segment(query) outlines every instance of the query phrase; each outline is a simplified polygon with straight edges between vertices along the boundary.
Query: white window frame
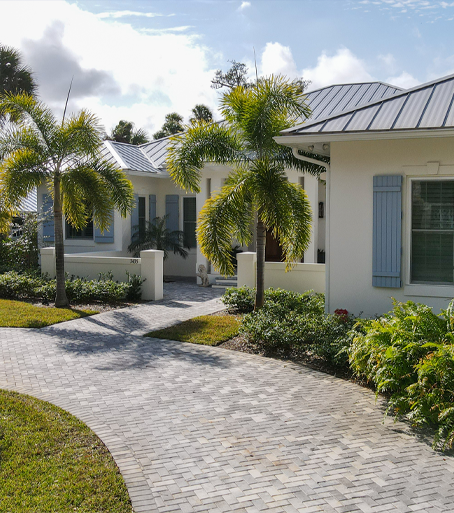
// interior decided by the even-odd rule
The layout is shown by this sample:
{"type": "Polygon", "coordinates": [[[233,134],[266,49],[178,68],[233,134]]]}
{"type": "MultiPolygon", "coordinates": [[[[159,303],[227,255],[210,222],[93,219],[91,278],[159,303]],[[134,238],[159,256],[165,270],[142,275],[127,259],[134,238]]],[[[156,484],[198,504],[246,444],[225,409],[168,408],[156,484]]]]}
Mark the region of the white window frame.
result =
{"type": "Polygon", "coordinates": [[[405,188],[406,198],[404,202],[405,208],[403,218],[403,231],[405,234],[405,238],[403,247],[406,254],[402,261],[404,265],[403,274],[404,278],[404,295],[411,297],[413,296],[418,297],[425,296],[429,297],[454,298],[454,284],[429,284],[419,283],[417,284],[411,283],[411,263],[412,211],[412,185],[414,181],[454,181],[454,177],[445,175],[414,175],[405,177],[407,183],[405,188]]]}

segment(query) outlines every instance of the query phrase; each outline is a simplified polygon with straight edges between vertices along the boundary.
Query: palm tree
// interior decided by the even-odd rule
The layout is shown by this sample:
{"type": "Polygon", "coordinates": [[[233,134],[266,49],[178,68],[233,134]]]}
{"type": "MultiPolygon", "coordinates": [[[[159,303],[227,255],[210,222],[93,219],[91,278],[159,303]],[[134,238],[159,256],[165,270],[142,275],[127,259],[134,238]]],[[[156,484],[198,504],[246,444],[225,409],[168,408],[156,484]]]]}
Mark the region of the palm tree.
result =
{"type": "Polygon", "coordinates": [[[165,121],[160,130],[154,133],[153,136],[155,140],[175,134],[180,133],[178,132],[183,132],[184,128],[183,123],[183,117],[176,112],[172,112],[165,116],[165,121]]]}
{"type": "Polygon", "coordinates": [[[115,127],[112,131],[111,135],[106,139],[111,140],[118,142],[128,143],[134,145],[146,144],[149,140],[148,135],[145,130],[141,129],[135,129],[134,123],[123,120],[121,120],[115,127]]]}
{"type": "Polygon", "coordinates": [[[234,272],[230,256],[232,240],[236,240],[243,245],[248,245],[252,240],[251,226],[256,222],[257,266],[257,287],[255,309],[261,308],[264,300],[264,275],[266,231],[270,230],[281,245],[288,268],[302,257],[310,241],[311,223],[311,211],[308,199],[301,186],[288,182],[285,171],[286,167],[317,174],[324,170],[319,166],[296,159],[289,148],[278,145],[274,140],[281,130],[291,127],[311,112],[305,103],[301,84],[291,82],[281,76],[259,79],[253,87],[238,86],[222,94],[220,111],[227,123],[189,126],[184,134],[173,138],[167,162],[167,168],[175,183],[194,192],[200,192],[201,169],[206,161],[232,166],[233,169],[218,195],[207,200],[199,216],[197,234],[202,253],[207,257],[222,274],[228,275],[234,272]]]}
{"type": "Polygon", "coordinates": [[[0,108],[17,120],[0,133],[0,155],[4,158],[0,163],[0,192],[3,202],[3,208],[14,213],[22,199],[34,188],[45,182],[53,199],[57,286],[55,306],[64,307],[69,305],[65,290],[63,226],[63,213],[68,223],[77,229],[83,228],[90,219],[103,231],[110,225],[113,208],[117,208],[124,217],[133,209],[133,186],[123,172],[101,158],[99,151],[102,140],[103,130],[95,116],[83,110],[59,123],[48,107],[27,94],[11,95],[0,95],[0,108]]]}
{"type": "MultiPolygon", "coordinates": [[[[0,45],[0,94],[9,93],[17,94],[23,92],[34,96],[37,87],[31,69],[20,62],[22,58],[20,52],[11,47],[0,45]]],[[[4,123],[4,116],[0,111],[0,124],[4,123]]]]}
{"type": "MultiPolygon", "coordinates": [[[[165,226],[166,221],[169,216],[167,215],[161,218],[157,217],[151,222],[147,222],[144,233],[137,237],[128,247],[128,251],[134,254],[134,256],[139,256],[141,250],[155,249],[164,251],[164,261],[168,256],[168,252],[171,251],[185,259],[188,257],[188,253],[183,247],[191,248],[184,243],[184,233],[178,230],[174,231],[169,231],[165,226]]],[[[134,226],[134,229],[139,228],[134,226]]]]}
{"type": "Polygon", "coordinates": [[[191,111],[193,115],[189,120],[191,124],[194,124],[202,122],[208,123],[213,121],[213,114],[209,107],[203,104],[197,104],[191,111]]]}

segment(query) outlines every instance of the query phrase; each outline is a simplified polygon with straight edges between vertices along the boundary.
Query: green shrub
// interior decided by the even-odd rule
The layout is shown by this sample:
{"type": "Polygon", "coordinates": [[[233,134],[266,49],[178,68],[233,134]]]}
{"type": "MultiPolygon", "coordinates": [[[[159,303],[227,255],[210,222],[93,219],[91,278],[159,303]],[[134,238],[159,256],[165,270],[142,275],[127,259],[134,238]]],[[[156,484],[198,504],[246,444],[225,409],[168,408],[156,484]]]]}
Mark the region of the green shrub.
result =
{"type": "Polygon", "coordinates": [[[436,316],[428,306],[411,302],[401,303],[394,301],[393,311],[378,319],[364,323],[364,333],[355,335],[350,351],[351,367],[357,375],[365,378],[375,385],[377,392],[389,393],[389,403],[388,410],[400,415],[404,415],[416,426],[432,426],[437,430],[433,445],[445,448],[452,447],[454,439],[454,299],[447,310],[436,316]]]}
{"type": "Polygon", "coordinates": [[[227,306],[227,310],[231,313],[248,313],[253,311],[255,299],[255,289],[244,286],[239,288],[227,288],[224,294],[221,298],[221,301],[227,306]]]}
{"type": "Polygon", "coordinates": [[[343,310],[344,315],[328,315],[324,313],[324,295],[310,291],[303,294],[277,289],[268,289],[265,293],[265,305],[258,311],[247,314],[243,319],[241,331],[247,335],[249,340],[264,347],[268,351],[299,349],[307,349],[325,359],[332,366],[348,366],[348,354],[347,350],[351,342],[351,337],[347,335],[356,321],[343,310]]]}
{"type": "Polygon", "coordinates": [[[36,214],[27,214],[23,219],[17,218],[11,225],[11,237],[3,238],[0,237],[0,272],[13,271],[38,270],[38,257],[39,253],[38,246],[38,223],[36,214]]]}
{"type": "MultiPolygon", "coordinates": [[[[125,283],[113,282],[111,273],[100,274],[99,280],[90,280],[73,276],[67,278],[65,282],[66,293],[70,301],[76,303],[86,303],[96,301],[109,303],[127,300],[140,300],[142,280],[140,276],[128,275],[129,281],[125,283]]],[[[40,299],[53,301],[56,294],[56,281],[45,276],[41,277],[34,274],[22,274],[11,271],[0,275],[0,298],[13,299],[40,299]]]]}

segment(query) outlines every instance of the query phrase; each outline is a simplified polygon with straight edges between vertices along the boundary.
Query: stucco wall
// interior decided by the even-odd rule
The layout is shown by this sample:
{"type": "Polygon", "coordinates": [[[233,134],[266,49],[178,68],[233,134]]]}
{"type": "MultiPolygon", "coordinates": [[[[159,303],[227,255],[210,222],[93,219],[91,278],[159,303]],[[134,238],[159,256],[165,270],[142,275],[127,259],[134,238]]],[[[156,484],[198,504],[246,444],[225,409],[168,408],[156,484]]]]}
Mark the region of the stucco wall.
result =
{"type": "Polygon", "coordinates": [[[392,307],[391,296],[400,301],[411,300],[428,304],[438,313],[440,308],[445,308],[454,294],[454,286],[411,285],[409,277],[410,223],[409,185],[412,177],[454,176],[454,140],[445,138],[441,139],[422,139],[403,140],[340,142],[331,143],[330,225],[329,260],[330,269],[329,286],[329,308],[331,312],[338,308],[344,308],[356,314],[363,312],[362,316],[371,316],[389,311],[392,307]],[[402,261],[403,288],[397,289],[372,287],[373,175],[399,174],[403,176],[402,261]]]}

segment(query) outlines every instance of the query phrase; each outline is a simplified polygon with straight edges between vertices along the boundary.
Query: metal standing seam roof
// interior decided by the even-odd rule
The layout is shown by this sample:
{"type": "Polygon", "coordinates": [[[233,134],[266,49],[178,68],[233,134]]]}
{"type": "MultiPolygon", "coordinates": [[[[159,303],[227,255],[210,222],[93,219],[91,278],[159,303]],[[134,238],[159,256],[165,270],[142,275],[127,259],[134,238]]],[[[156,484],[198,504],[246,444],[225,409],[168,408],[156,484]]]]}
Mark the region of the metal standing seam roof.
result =
{"type": "Polygon", "coordinates": [[[310,121],[320,120],[339,113],[344,112],[373,101],[389,97],[401,91],[403,89],[380,82],[369,82],[367,83],[356,83],[335,85],[312,91],[306,94],[307,102],[311,110],[310,121]]]}
{"type": "Polygon", "coordinates": [[[109,145],[114,150],[121,161],[128,170],[140,171],[152,174],[161,174],[162,172],[155,166],[152,163],[142,151],[140,147],[126,143],[121,143],[114,141],[108,141],[108,145],[104,145],[109,149],[109,145]]]}
{"type": "Polygon", "coordinates": [[[284,131],[281,135],[296,135],[322,133],[339,133],[385,131],[454,128],[454,75],[450,75],[392,95],[352,109],[348,111],[330,115],[322,119],[312,119],[303,124],[284,131]]]}
{"type": "MultiPolygon", "coordinates": [[[[402,91],[398,88],[381,82],[341,84],[319,89],[306,94],[307,102],[311,109],[311,117],[300,126],[305,126],[312,121],[325,118],[374,100],[388,97],[402,91]]],[[[171,136],[170,136],[137,146],[113,141],[105,141],[102,154],[108,161],[121,166],[124,170],[140,171],[153,174],[166,174],[165,170],[167,154],[171,136]]]]}

